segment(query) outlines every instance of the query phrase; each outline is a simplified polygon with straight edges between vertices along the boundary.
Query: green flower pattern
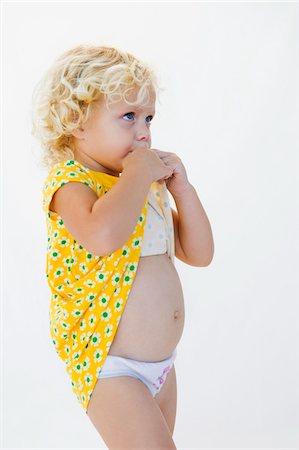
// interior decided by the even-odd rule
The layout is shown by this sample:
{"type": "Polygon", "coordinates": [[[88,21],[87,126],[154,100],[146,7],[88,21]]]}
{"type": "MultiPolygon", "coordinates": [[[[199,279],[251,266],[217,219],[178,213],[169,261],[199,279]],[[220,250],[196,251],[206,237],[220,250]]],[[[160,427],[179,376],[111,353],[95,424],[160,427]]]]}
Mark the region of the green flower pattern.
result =
{"type": "Polygon", "coordinates": [[[107,174],[92,171],[74,160],[65,160],[52,167],[45,180],[43,187],[43,210],[46,215],[47,238],[46,257],[46,277],[51,293],[49,309],[49,322],[51,338],[57,354],[65,364],[73,391],[86,414],[90,399],[98,377],[114,338],[133,282],[137,271],[146,219],[146,199],[135,228],[125,245],[110,255],[100,256],[92,254],[76,241],[66,228],[62,219],[57,213],[51,212],[49,208],[53,195],[60,187],[69,182],[78,182],[86,184],[100,197],[109,191],[119,179],[107,174]]]}

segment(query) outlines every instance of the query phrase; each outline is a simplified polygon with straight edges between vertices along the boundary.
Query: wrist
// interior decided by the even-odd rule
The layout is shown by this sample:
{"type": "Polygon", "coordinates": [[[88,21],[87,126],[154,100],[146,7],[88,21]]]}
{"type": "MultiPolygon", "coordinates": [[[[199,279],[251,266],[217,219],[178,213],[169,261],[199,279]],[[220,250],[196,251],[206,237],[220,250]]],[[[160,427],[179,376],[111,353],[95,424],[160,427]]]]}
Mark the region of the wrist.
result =
{"type": "Polygon", "coordinates": [[[188,182],[186,186],[183,188],[179,190],[174,191],[170,190],[170,193],[177,198],[185,196],[187,194],[192,191],[196,191],[195,190],[194,186],[190,183],[188,182]]]}
{"type": "Polygon", "coordinates": [[[122,176],[131,177],[136,183],[137,181],[137,185],[141,182],[148,184],[149,186],[153,183],[152,178],[150,172],[144,168],[144,166],[135,164],[134,165],[130,165],[124,168],[123,173],[122,171],[122,176]]]}

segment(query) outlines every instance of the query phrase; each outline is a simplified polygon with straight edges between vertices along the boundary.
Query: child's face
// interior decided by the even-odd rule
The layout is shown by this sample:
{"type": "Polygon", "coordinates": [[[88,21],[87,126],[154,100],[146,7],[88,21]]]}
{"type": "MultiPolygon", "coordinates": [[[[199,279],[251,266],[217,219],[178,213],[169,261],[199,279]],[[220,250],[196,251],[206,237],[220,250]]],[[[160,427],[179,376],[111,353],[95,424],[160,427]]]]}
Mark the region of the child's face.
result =
{"type": "MultiPolygon", "coordinates": [[[[151,148],[151,143],[150,122],[155,113],[155,103],[156,97],[154,91],[151,90],[150,99],[147,105],[137,107],[129,105],[122,100],[116,103],[110,104],[110,112],[106,107],[105,103],[102,99],[94,104],[95,107],[88,120],[77,130],[73,131],[75,152],[74,153],[75,159],[92,170],[107,173],[118,177],[122,170],[122,159],[135,147],[151,148]]],[[[136,98],[137,92],[136,90],[130,95],[129,100],[133,102],[136,98]]]]}

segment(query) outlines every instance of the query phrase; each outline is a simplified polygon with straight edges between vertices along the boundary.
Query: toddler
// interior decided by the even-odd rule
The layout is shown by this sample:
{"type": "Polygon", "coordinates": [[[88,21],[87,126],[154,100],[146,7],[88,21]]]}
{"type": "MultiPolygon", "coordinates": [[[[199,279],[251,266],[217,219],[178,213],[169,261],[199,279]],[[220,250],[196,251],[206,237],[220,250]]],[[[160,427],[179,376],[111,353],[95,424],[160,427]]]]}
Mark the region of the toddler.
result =
{"type": "Polygon", "coordinates": [[[198,267],[210,265],[214,251],[211,227],[194,187],[189,181],[182,160],[174,153],[152,148],[150,127],[155,115],[155,107],[158,84],[153,69],[130,53],[112,47],[80,45],[65,52],[54,62],[35,88],[33,98],[33,133],[40,142],[44,152],[42,162],[48,171],[43,187],[43,205],[47,228],[46,276],[51,293],[49,312],[50,333],[57,354],[65,364],[76,397],[109,449],[124,448],[176,449],[173,437],[176,413],[177,389],[174,363],[184,324],[184,303],[182,287],[175,266],[175,256],[187,264],[198,267]],[[173,196],[177,210],[170,207],[168,192],[173,196]]]}

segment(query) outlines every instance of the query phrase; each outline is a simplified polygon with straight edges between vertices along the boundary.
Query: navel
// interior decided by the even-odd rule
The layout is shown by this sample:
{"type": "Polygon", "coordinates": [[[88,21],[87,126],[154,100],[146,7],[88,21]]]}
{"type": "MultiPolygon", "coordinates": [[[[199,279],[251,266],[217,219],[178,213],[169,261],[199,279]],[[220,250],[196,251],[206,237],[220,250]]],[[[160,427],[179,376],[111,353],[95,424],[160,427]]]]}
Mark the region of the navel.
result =
{"type": "Polygon", "coordinates": [[[177,319],[179,316],[179,312],[177,309],[174,314],[174,318],[177,319]]]}

